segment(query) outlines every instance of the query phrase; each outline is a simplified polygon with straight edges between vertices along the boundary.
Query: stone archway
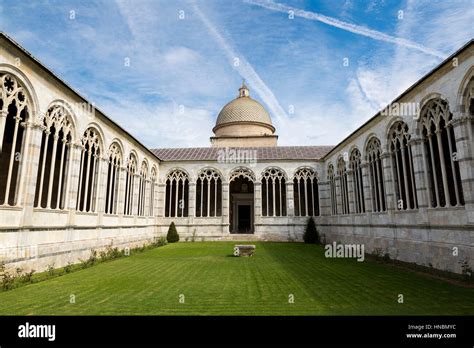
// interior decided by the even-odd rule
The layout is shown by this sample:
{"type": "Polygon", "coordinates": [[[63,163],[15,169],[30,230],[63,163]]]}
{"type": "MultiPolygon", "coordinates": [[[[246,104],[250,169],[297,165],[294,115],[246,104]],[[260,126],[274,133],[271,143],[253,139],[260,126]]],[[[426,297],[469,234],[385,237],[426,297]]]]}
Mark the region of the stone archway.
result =
{"type": "Polygon", "coordinates": [[[246,177],[240,176],[230,182],[229,195],[229,201],[230,205],[229,214],[229,223],[230,233],[235,234],[250,234],[254,233],[254,183],[246,177]]]}

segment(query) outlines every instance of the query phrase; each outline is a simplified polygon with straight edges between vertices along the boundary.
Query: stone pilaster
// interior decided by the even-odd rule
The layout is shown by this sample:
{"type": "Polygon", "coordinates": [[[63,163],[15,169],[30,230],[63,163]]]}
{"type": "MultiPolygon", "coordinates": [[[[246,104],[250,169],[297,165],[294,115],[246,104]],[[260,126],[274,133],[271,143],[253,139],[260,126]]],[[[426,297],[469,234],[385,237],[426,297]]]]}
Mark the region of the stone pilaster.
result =
{"type": "Polygon", "coordinates": [[[294,216],[295,214],[295,210],[294,191],[294,186],[293,182],[288,182],[284,183],[286,184],[287,210],[287,216],[294,216]]]}
{"type": "Polygon", "coordinates": [[[99,157],[98,160],[99,169],[98,167],[97,197],[97,201],[96,199],[97,204],[95,212],[102,213],[105,211],[105,202],[107,195],[107,188],[108,166],[108,158],[104,157],[99,157]]]}
{"type": "Polygon", "coordinates": [[[191,218],[193,218],[197,215],[195,214],[196,206],[196,183],[194,180],[193,182],[189,182],[189,202],[187,203],[189,208],[188,212],[188,216],[191,218]]]}
{"type": "Polygon", "coordinates": [[[22,155],[19,170],[19,180],[17,188],[17,205],[25,207],[25,224],[29,220],[34,204],[36,185],[38,178],[37,174],[38,170],[40,156],[41,146],[42,131],[41,127],[31,122],[24,123],[25,131],[25,140],[22,149],[22,155]]]}
{"type": "Polygon", "coordinates": [[[157,187],[157,217],[161,218],[165,217],[165,213],[166,203],[165,201],[166,197],[166,183],[161,181],[156,185],[157,187]]]}
{"type": "Polygon", "coordinates": [[[373,211],[372,202],[372,195],[370,183],[370,171],[369,166],[370,166],[369,162],[365,161],[362,161],[361,166],[364,195],[365,205],[366,212],[371,212],[373,211]]]}
{"type": "Polygon", "coordinates": [[[353,170],[347,170],[347,183],[348,187],[347,188],[348,193],[349,209],[349,213],[353,214],[354,213],[356,212],[355,199],[355,189],[354,185],[355,185],[353,176],[354,172],[353,170]]]}
{"type": "Polygon", "coordinates": [[[137,216],[138,214],[138,201],[139,197],[140,179],[140,175],[137,173],[134,174],[133,192],[132,205],[131,215],[137,216]]]}
{"type": "Polygon", "coordinates": [[[392,211],[396,210],[396,197],[394,189],[395,182],[393,176],[394,170],[393,172],[391,154],[387,152],[380,154],[382,166],[384,186],[385,194],[385,200],[387,211],[392,211]]]}
{"type": "Polygon", "coordinates": [[[342,203],[342,198],[341,177],[339,176],[335,176],[335,182],[336,198],[337,210],[338,214],[343,214],[342,203]]]}
{"type": "Polygon", "coordinates": [[[118,180],[117,201],[117,213],[119,216],[123,216],[124,212],[125,187],[126,173],[126,168],[124,167],[119,167],[117,168],[118,176],[118,180]]]}
{"type": "Polygon", "coordinates": [[[230,187],[229,183],[225,182],[227,183],[222,183],[222,220],[223,228],[222,232],[224,233],[228,233],[229,231],[229,210],[230,200],[229,191],[230,187]]]}
{"type": "Polygon", "coordinates": [[[330,182],[328,181],[322,181],[318,183],[319,191],[319,199],[320,215],[323,216],[328,216],[332,214],[331,207],[330,186],[330,182]]]}
{"type": "Polygon", "coordinates": [[[473,117],[462,116],[461,114],[456,114],[452,122],[455,137],[456,147],[456,155],[459,166],[463,194],[466,210],[469,212],[468,217],[468,223],[474,224],[474,160],[473,145],[474,139],[470,139],[471,132],[469,128],[472,127],[473,117]]]}
{"type": "Polygon", "coordinates": [[[262,182],[258,181],[254,183],[254,215],[255,219],[254,223],[256,224],[260,224],[261,222],[262,210],[262,206],[261,193],[262,195],[261,183],[262,182]]]}
{"type": "Polygon", "coordinates": [[[427,168],[425,168],[425,161],[426,157],[424,149],[424,142],[422,138],[417,138],[413,137],[409,142],[409,146],[411,147],[413,163],[413,167],[415,179],[415,183],[418,206],[419,209],[428,208],[430,205],[430,187],[429,182],[427,176],[427,168]]]}

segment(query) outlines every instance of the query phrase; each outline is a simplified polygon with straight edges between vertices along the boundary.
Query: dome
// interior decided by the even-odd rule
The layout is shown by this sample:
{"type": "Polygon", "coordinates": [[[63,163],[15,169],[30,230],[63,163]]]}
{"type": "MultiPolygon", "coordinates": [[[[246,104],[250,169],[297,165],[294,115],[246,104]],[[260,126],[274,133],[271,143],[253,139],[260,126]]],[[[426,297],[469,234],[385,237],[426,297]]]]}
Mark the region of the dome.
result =
{"type": "Polygon", "coordinates": [[[263,106],[258,102],[249,96],[249,91],[246,85],[242,83],[242,86],[239,90],[239,96],[224,106],[220,112],[217,118],[216,124],[213,130],[214,132],[225,125],[236,124],[259,124],[270,129],[272,133],[276,130],[275,129],[272,124],[270,116],[263,106]]]}

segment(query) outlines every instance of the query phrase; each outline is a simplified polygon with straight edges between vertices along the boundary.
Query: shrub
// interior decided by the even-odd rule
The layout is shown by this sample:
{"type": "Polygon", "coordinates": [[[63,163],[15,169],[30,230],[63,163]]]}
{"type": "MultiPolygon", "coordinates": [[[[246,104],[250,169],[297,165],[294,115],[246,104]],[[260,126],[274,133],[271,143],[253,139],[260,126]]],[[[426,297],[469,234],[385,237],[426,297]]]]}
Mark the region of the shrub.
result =
{"type": "Polygon", "coordinates": [[[53,276],[54,274],[54,263],[50,265],[47,265],[47,272],[49,276],[53,276]]]}
{"type": "Polygon", "coordinates": [[[72,270],[72,262],[69,261],[65,267],[64,265],[64,272],[66,273],[70,273],[72,270]]]}
{"type": "Polygon", "coordinates": [[[176,229],[174,222],[171,222],[167,235],[166,240],[167,238],[168,243],[172,243],[180,241],[179,240],[179,235],[176,229]]]}
{"type": "Polygon", "coordinates": [[[14,276],[9,273],[6,269],[6,267],[4,263],[2,261],[0,264],[0,271],[1,285],[4,290],[7,290],[11,288],[13,284],[14,278],[14,276]]]}
{"type": "Polygon", "coordinates": [[[314,219],[311,216],[308,220],[303,237],[303,239],[305,243],[314,244],[320,244],[320,240],[319,233],[318,233],[314,219]]]}

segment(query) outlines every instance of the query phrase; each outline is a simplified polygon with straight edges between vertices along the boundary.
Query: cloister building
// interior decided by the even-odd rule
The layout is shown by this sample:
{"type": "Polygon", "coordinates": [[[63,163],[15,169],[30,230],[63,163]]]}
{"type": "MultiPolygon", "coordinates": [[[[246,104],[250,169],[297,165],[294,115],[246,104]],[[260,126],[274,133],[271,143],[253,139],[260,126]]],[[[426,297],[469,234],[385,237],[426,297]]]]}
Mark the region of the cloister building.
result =
{"type": "Polygon", "coordinates": [[[57,267],[86,258],[90,252],[111,245],[121,248],[141,245],[166,234],[171,221],[176,224],[181,240],[255,240],[300,241],[308,218],[313,217],[326,242],[363,243],[367,253],[382,249],[396,259],[459,273],[463,262],[474,267],[474,40],[467,43],[338,144],[334,146],[277,146],[278,136],[269,114],[261,104],[252,98],[250,89],[243,83],[234,99],[225,105],[217,117],[209,147],[149,149],[59,78],[3,32],[0,40],[0,259],[8,266],[39,270],[53,264],[57,267]]]}

